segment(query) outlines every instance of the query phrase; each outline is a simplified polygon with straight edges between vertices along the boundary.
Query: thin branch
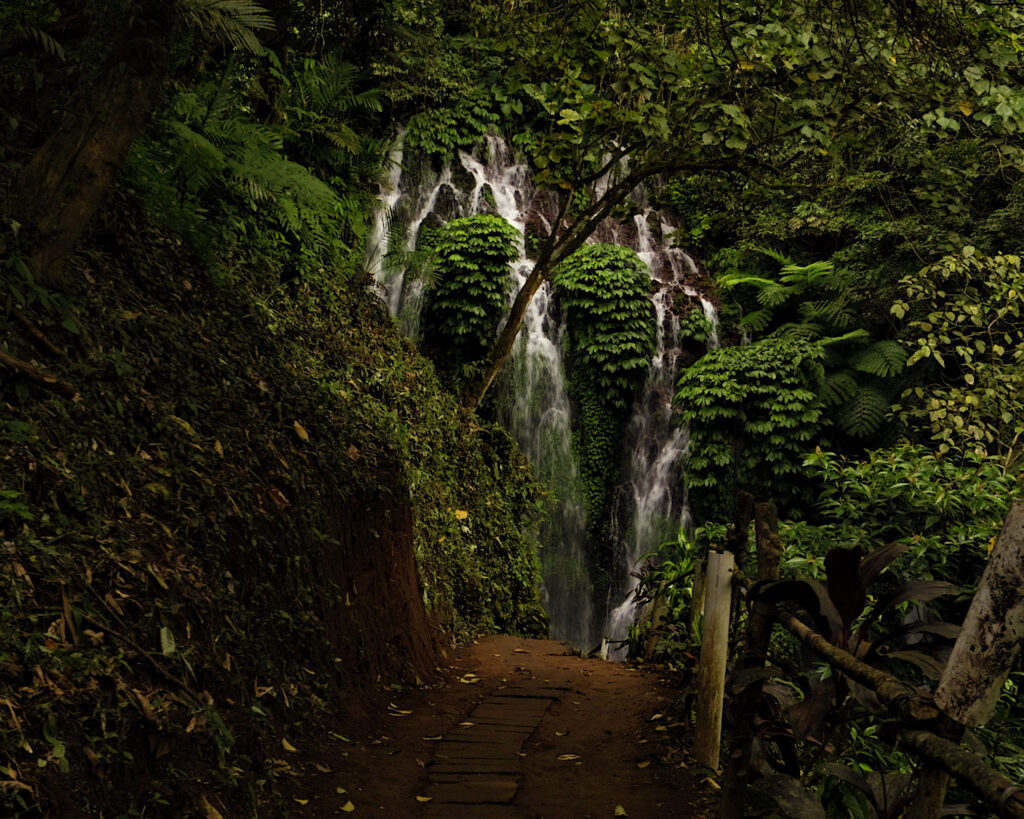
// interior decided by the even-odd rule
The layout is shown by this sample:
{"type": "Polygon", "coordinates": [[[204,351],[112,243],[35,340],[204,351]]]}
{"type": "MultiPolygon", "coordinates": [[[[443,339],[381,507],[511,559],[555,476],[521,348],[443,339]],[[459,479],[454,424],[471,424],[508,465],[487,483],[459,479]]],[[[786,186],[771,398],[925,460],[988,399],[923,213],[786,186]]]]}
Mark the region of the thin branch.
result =
{"type": "Polygon", "coordinates": [[[44,388],[74,400],[78,395],[77,390],[70,384],[61,380],[55,376],[3,351],[0,351],[0,364],[12,369],[18,374],[44,388]]]}

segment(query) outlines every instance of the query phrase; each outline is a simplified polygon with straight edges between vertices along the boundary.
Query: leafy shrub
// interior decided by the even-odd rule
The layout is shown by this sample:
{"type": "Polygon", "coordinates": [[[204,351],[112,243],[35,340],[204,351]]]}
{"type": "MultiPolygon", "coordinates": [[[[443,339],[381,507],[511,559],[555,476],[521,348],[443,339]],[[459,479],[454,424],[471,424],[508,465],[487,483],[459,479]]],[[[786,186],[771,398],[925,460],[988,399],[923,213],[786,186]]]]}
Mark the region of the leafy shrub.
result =
{"type": "Polygon", "coordinates": [[[1011,453],[1024,428],[1024,325],[1021,320],[1024,303],[1024,275],[1018,255],[985,256],[966,246],[961,254],[949,256],[901,280],[905,300],[897,300],[890,309],[895,317],[908,320],[902,341],[910,353],[908,365],[918,367],[928,384],[907,389],[896,412],[902,421],[936,441],[940,452],[972,450],[980,454],[1011,453]]]}

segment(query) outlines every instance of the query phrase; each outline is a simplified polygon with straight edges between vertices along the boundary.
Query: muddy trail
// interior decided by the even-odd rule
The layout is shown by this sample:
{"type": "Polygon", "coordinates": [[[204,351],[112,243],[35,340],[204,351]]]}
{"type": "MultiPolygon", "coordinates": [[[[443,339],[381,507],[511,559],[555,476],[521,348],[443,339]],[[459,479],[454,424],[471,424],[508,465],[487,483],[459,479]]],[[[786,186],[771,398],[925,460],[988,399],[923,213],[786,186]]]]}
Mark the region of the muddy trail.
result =
{"type": "Polygon", "coordinates": [[[395,692],[381,715],[367,715],[362,727],[341,725],[326,738],[302,737],[285,745],[287,794],[296,816],[331,817],[344,815],[449,819],[632,817],[712,817],[717,795],[685,749],[689,733],[679,718],[678,693],[656,671],[575,656],[560,642],[492,636],[448,653],[439,684],[395,692]]]}

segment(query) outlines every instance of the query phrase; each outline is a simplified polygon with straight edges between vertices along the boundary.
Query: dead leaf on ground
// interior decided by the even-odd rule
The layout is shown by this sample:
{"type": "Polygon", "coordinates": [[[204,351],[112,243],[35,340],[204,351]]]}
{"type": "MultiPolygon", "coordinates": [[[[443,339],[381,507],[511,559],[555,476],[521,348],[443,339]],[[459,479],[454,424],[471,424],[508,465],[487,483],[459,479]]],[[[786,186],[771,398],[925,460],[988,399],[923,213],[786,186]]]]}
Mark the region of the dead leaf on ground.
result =
{"type": "Polygon", "coordinates": [[[355,807],[354,803],[350,800],[344,805],[339,809],[342,811],[348,813],[355,812],[355,807]]]}
{"type": "Polygon", "coordinates": [[[557,761],[573,761],[582,758],[578,755],[574,754],[563,754],[557,757],[557,761]]]}
{"type": "Polygon", "coordinates": [[[614,816],[620,817],[624,817],[629,816],[625,809],[622,805],[617,805],[614,811],[614,816]]]}
{"type": "Polygon", "coordinates": [[[417,802],[425,803],[431,801],[433,797],[427,796],[418,795],[415,797],[417,802]]]}
{"type": "Polygon", "coordinates": [[[293,423],[293,427],[296,434],[303,442],[309,442],[309,437],[308,433],[301,423],[297,419],[293,423]]]}
{"type": "Polygon", "coordinates": [[[287,739],[282,739],[281,744],[284,750],[291,752],[297,752],[297,748],[296,748],[290,743],[289,743],[287,739]]]}

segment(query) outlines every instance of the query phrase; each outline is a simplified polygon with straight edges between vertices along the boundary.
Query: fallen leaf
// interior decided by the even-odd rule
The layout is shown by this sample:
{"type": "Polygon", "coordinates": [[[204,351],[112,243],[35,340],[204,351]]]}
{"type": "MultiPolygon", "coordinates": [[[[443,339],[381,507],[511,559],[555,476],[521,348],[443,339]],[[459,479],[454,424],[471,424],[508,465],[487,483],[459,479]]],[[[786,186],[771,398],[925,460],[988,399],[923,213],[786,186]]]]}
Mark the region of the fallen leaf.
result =
{"type": "Polygon", "coordinates": [[[425,741],[440,741],[443,739],[442,735],[437,735],[435,736],[429,736],[421,737],[425,741]]]}
{"type": "Polygon", "coordinates": [[[457,509],[454,513],[457,520],[463,520],[467,518],[469,514],[468,510],[463,510],[457,509]]]}
{"type": "Polygon", "coordinates": [[[566,731],[556,731],[554,736],[561,737],[566,736],[570,732],[566,731]]]}
{"type": "Polygon", "coordinates": [[[280,511],[284,509],[290,504],[283,492],[275,487],[271,487],[268,491],[269,496],[280,511]]]}
{"type": "Polygon", "coordinates": [[[306,430],[301,423],[297,420],[293,422],[293,427],[297,435],[302,441],[307,442],[309,441],[309,436],[306,430]]]}
{"type": "Polygon", "coordinates": [[[637,763],[637,768],[638,768],[642,769],[647,767],[651,764],[649,760],[645,760],[637,763]]]}
{"type": "Polygon", "coordinates": [[[287,739],[282,739],[281,744],[284,750],[291,752],[297,752],[297,748],[290,744],[287,739]]]}
{"type": "Polygon", "coordinates": [[[355,806],[351,800],[344,805],[339,809],[342,811],[348,813],[355,812],[355,806]]]}
{"type": "Polygon", "coordinates": [[[466,721],[459,724],[460,727],[465,728],[472,727],[475,723],[468,721],[466,721]]]}
{"type": "Polygon", "coordinates": [[[614,816],[619,816],[624,817],[629,816],[625,809],[622,805],[617,805],[614,811],[614,816]]]}
{"type": "Polygon", "coordinates": [[[426,767],[426,763],[422,760],[418,758],[417,757],[415,761],[418,767],[424,768],[426,767]]]}
{"type": "Polygon", "coordinates": [[[297,798],[299,797],[293,797],[296,802],[301,805],[306,805],[309,803],[309,799],[297,798]]]}
{"type": "Polygon", "coordinates": [[[336,793],[339,794],[343,794],[348,793],[346,789],[342,787],[337,787],[336,789],[336,793]]]}
{"type": "Polygon", "coordinates": [[[350,445],[346,452],[346,453],[351,460],[356,461],[360,458],[360,452],[358,448],[354,445],[350,445]]]}
{"type": "Polygon", "coordinates": [[[660,713],[657,713],[650,717],[650,721],[654,721],[662,718],[664,714],[660,713]]]}
{"type": "Polygon", "coordinates": [[[214,807],[210,804],[205,795],[200,798],[200,806],[203,812],[205,819],[223,819],[223,815],[214,807]]]}
{"type": "Polygon", "coordinates": [[[213,446],[215,453],[219,456],[223,457],[224,453],[223,446],[219,440],[215,440],[213,446]]]}
{"type": "Polygon", "coordinates": [[[571,761],[580,759],[580,756],[575,754],[564,754],[557,757],[557,761],[571,761]]]}
{"type": "Polygon", "coordinates": [[[415,797],[417,802],[425,803],[431,801],[433,797],[427,796],[418,795],[415,797]]]}
{"type": "Polygon", "coordinates": [[[320,763],[316,763],[315,766],[319,772],[327,774],[332,772],[332,769],[328,766],[324,765],[320,763]]]}

